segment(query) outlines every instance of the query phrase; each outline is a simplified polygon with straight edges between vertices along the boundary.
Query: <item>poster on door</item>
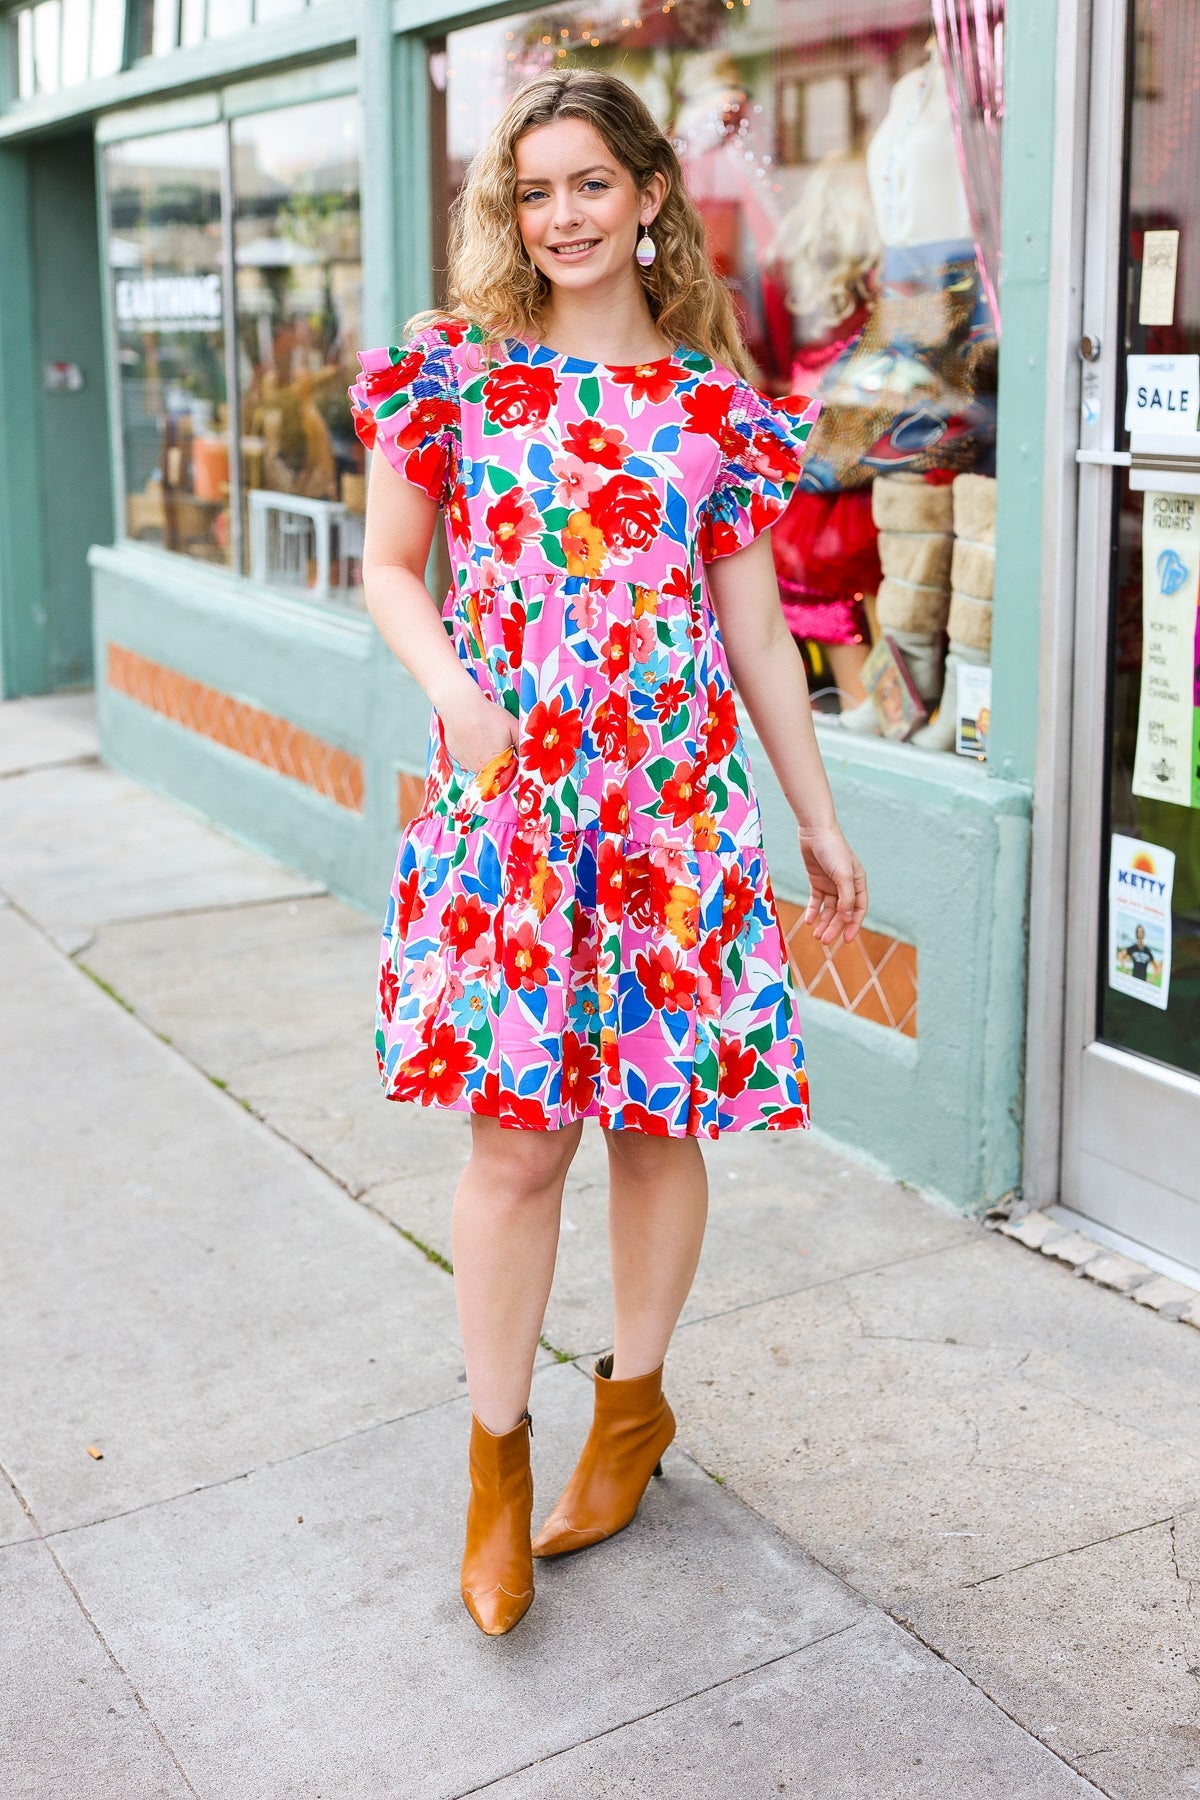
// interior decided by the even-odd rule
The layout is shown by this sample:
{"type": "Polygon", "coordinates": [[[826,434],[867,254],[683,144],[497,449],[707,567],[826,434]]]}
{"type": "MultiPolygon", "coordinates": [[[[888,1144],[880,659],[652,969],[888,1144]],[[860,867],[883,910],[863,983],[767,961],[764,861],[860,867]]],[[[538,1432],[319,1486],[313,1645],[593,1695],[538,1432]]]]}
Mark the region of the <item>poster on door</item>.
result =
{"type": "Polygon", "coordinates": [[[1108,983],[1115,990],[1163,1010],[1167,1009],[1170,983],[1172,903],[1175,857],[1170,850],[1114,833],[1111,844],[1108,917],[1109,924],[1108,983]]]}
{"type": "Polygon", "coordinates": [[[1132,788],[1135,794],[1160,798],[1184,807],[1200,806],[1200,616],[1200,495],[1146,492],[1143,525],[1143,646],[1140,702],[1132,788]]]}

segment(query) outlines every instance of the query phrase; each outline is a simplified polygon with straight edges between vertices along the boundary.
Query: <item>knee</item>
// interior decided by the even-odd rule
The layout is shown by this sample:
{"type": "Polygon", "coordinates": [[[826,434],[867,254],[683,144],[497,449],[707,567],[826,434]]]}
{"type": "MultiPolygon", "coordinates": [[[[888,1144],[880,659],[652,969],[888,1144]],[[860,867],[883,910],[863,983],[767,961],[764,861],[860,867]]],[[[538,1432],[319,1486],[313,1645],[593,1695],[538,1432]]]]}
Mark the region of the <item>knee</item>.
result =
{"type": "Polygon", "coordinates": [[[493,1121],[481,1122],[486,1129],[476,1129],[472,1159],[477,1174],[498,1198],[510,1201],[546,1194],[558,1194],[579,1142],[579,1128],[569,1128],[553,1132],[523,1131],[499,1128],[493,1121]]]}
{"type": "Polygon", "coordinates": [[[650,1135],[639,1131],[606,1129],[605,1135],[611,1164],[632,1180],[652,1183],[703,1166],[703,1158],[698,1142],[692,1138],[669,1138],[650,1135]]]}

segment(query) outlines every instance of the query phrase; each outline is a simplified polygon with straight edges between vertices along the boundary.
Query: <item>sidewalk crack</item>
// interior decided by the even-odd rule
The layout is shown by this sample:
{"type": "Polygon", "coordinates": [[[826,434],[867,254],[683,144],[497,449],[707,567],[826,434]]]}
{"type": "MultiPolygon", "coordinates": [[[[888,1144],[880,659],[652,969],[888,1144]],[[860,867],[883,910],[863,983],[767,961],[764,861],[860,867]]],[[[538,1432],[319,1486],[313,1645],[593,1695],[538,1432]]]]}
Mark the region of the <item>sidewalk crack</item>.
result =
{"type": "Polygon", "coordinates": [[[32,1508],[10,1472],[0,1462],[0,1474],[37,1533],[35,1538],[22,1541],[39,1543],[52,1561],[60,1577],[107,1659],[119,1676],[174,1767],[189,1794],[200,1800],[199,1792],[189,1778],[179,1758],[129,1672],[122,1664],[84,1600],[74,1581],[66,1569],[49,1537],[43,1532],[32,1508]]]}

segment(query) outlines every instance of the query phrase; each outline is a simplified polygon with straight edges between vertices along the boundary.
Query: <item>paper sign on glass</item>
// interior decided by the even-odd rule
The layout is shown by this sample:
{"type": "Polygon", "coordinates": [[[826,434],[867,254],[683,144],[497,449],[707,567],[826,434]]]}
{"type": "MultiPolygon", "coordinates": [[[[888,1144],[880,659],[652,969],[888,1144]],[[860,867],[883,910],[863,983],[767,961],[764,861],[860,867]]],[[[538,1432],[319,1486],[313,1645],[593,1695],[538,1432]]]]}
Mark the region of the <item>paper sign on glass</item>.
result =
{"type": "Polygon", "coordinates": [[[1168,1005],[1171,960],[1172,896],[1175,859],[1173,852],[1155,845],[1114,834],[1112,839],[1109,883],[1108,982],[1113,989],[1165,1011],[1168,1005]]]}
{"type": "Polygon", "coordinates": [[[1134,355],[1127,358],[1127,390],[1125,428],[1130,432],[1161,434],[1195,434],[1200,406],[1200,355],[1147,356],[1134,355]]]}
{"type": "Polygon", "coordinates": [[[1144,235],[1139,321],[1141,325],[1166,326],[1174,324],[1180,231],[1174,229],[1146,231],[1144,235]]]}
{"type": "Polygon", "coordinates": [[[1142,549],[1143,573],[1142,615],[1143,633],[1141,684],[1132,786],[1134,794],[1157,797],[1186,808],[1198,803],[1193,752],[1196,704],[1196,660],[1200,590],[1200,496],[1147,491],[1144,502],[1142,549]]]}

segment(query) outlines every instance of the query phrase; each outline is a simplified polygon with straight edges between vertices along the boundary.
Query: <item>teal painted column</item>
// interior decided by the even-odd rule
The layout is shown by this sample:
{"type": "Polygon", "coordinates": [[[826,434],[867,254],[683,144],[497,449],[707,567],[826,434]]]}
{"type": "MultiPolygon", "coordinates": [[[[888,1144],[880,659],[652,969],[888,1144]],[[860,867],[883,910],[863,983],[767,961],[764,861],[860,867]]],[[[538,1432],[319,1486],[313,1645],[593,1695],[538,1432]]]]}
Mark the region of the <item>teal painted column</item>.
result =
{"type": "Polygon", "coordinates": [[[1004,125],[1001,287],[1002,328],[998,430],[997,563],[992,655],[994,689],[989,773],[1032,785],[1036,754],[1039,644],[1043,570],[1042,522],[1047,383],[1046,353],[1053,181],[1057,0],[1009,0],[1006,43],[1006,115],[1004,125]]]}
{"type": "Polygon", "coordinates": [[[41,454],[37,338],[34,314],[34,285],[29,154],[22,149],[0,148],[0,218],[3,222],[3,252],[0,256],[0,697],[44,692],[48,684],[47,645],[40,487],[41,454]]]}

